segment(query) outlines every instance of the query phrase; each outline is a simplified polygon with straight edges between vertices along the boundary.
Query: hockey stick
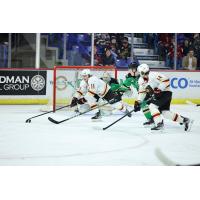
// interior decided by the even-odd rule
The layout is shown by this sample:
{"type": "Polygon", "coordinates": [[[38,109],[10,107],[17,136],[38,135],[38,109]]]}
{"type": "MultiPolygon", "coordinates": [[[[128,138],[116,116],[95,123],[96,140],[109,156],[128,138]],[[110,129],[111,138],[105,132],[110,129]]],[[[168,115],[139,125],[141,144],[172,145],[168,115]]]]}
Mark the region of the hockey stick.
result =
{"type": "Polygon", "coordinates": [[[52,123],[59,124],[61,123],[69,120],[82,115],[87,113],[91,111],[102,107],[110,103],[108,102],[92,109],[90,109],[84,112],[80,113],[77,114],[73,116],[60,121],[58,121],[50,117],[48,117],[48,120],[52,122],[52,123]]]}
{"type": "MultiPolygon", "coordinates": [[[[52,110],[50,111],[48,111],[44,113],[37,115],[27,119],[25,122],[26,123],[31,123],[31,119],[39,117],[49,113],[55,112],[52,110]]],[[[55,110],[55,111],[60,110],[64,108],[68,107],[71,105],[68,105],[61,107],[55,110]]]]}
{"type": "Polygon", "coordinates": [[[135,109],[134,109],[130,111],[120,118],[109,125],[103,128],[103,130],[105,130],[112,126],[116,123],[124,118],[128,115],[135,111],[135,109]]]}
{"type": "Polygon", "coordinates": [[[168,158],[161,150],[162,149],[156,148],[155,153],[155,154],[160,161],[165,165],[170,166],[200,166],[200,163],[185,165],[178,164],[168,158]]]}
{"type": "Polygon", "coordinates": [[[168,158],[161,150],[162,149],[156,148],[155,153],[156,157],[165,165],[170,166],[176,166],[177,164],[173,161],[168,158]]]}
{"type": "Polygon", "coordinates": [[[192,102],[187,100],[186,103],[190,105],[196,106],[200,106],[200,104],[196,104],[192,102]]]}
{"type": "MultiPolygon", "coordinates": [[[[116,123],[121,120],[128,115],[135,111],[135,109],[134,109],[130,111],[120,118],[109,125],[103,128],[103,130],[106,130],[107,129],[116,123]]],[[[148,102],[147,101],[143,101],[142,103],[141,101],[141,104],[144,103],[148,102]]]]}

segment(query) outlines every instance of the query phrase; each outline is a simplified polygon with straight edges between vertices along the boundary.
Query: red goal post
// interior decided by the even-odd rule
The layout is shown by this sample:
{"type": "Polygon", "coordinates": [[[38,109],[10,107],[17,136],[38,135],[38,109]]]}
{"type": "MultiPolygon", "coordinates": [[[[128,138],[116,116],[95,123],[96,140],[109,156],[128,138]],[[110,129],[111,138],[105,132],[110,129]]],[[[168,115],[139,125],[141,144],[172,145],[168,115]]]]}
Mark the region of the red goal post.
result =
{"type": "Polygon", "coordinates": [[[53,103],[53,111],[55,112],[57,106],[61,106],[69,104],[72,97],[76,89],[79,85],[80,81],[81,78],[80,73],[83,69],[90,69],[93,75],[95,75],[100,78],[103,74],[104,72],[108,72],[111,76],[112,77],[117,79],[117,69],[113,66],[54,66],[53,75],[53,103]]]}

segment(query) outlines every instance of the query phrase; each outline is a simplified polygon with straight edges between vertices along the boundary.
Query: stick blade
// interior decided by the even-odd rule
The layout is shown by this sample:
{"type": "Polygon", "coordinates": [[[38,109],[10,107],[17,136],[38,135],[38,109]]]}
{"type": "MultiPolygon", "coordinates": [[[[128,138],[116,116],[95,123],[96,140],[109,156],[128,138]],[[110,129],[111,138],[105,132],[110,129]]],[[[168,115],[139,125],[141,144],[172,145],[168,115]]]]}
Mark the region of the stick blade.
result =
{"type": "Polygon", "coordinates": [[[55,124],[59,124],[59,121],[57,121],[50,117],[48,117],[48,120],[53,123],[55,124]]]}

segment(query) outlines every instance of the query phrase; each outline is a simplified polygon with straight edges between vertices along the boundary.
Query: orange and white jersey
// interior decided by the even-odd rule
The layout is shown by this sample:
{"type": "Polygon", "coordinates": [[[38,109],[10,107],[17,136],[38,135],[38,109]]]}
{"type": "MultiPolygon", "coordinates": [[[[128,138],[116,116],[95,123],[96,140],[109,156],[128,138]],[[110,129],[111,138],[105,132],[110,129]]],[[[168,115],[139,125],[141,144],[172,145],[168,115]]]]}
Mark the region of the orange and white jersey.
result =
{"type": "Polygon", "coordinates": [[[107,93],[110,88],[110,86],[102,80],[95,76],[91,76],[88,81],[88,93],[90,93],[92,95],[96,94],[100,96],[100,97],[104,97],[106,93],[107,93]]]}
{"type": "Polygon", "coordinates": [[[170,91],[170,82],[169,78],[164,75],[157,72],[150,72],[149,75],[148,86],[149,84],[152,88],[152,89],[156,90],[155,89],[163,91],[170,91]]]}
{"type": "Polygon", "coordinates": [[[139,88],[138,92],[138,96],[137,100],[139,101],[143,101],[146,95],[146,88],[148,84],[148,80],[143,78],[144,77],[140,77],[138,80],[139,88]]]}
{"type": "Polygon", "coordinates": [[[84,80],[83,79],[80,83],[80,85],[78,89],[77,89],[75,94],[74,97],[79,98],[82,96],[84,96],[88,91],[88,83],[84,80]]]}
{"type": "Polygon", "coordinates": [[[146,95],[146,89],[147,85],[150,85],[152,89],[156,90],[165,91],[170,91],[170,82],[169,78],[164,75],[157,72],[150,72],[149,75],[148,79],[141,77],[139,78],[138,82],[139,86],[138,97],[138,101],[143,101],[146,95]]]}

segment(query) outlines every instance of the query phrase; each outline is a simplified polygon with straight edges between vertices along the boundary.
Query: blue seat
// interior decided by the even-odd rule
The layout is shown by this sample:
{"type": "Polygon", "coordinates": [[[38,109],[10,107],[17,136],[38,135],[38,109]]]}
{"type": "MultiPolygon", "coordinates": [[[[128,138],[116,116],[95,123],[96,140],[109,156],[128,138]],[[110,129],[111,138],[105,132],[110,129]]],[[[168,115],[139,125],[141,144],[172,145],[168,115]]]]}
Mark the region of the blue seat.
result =
{"type": "Polygon", "coordinates": [[[84,34],[78,34],[78,42],[84,41],[84,34]]]}
{"type": "Polygon", "coordinates": [[[88,53],[91,53],[91,46],[87,46],[86,48],[88,53]]]}
{"type": "Polygon", "coordinates": [[[118,59],[117,61],[116,59],[116,67],[123,68],[127,68],[128,66],[128,62],[127,64],[126,60],[122,59],[118,59]]]}
{"type": "Polygon", "coordinates": [[[132,58],[129,58],[125,59],[117,59],[116,62],[116,67],[121,68],[128,68],[128,65],[132,62],[131,59],[132,58]]]}
{"type": "Polygon", "coordinates": [[[73,47],[72,45],[72,50],[76,52],[79,52],[79,46],[75,45],[73,47]]]}

